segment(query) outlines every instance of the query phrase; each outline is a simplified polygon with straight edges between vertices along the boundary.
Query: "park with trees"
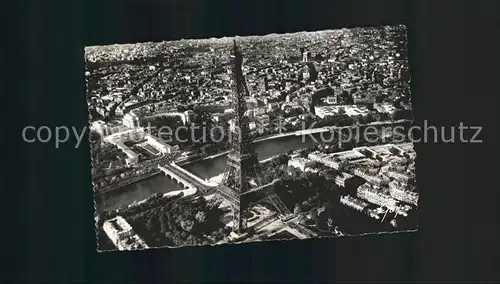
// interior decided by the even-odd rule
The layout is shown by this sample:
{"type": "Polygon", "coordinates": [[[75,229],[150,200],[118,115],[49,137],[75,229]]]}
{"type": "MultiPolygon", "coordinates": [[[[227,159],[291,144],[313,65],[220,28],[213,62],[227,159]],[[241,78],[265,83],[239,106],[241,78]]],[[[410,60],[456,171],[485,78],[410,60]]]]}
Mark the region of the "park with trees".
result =
{"type": "Polygon", "coordinates": [[[128,217],[128,220],[136,232],[143,237],[147,244],[152,247],[198,245],[213,244],[222,240],[229,235],[230,228],[226,228],[220,219],[225,212],[219,208],[220,201],[216,200],[208,202],[202,197],[194,199],[181,199],[139,213],[128,217]]]}
{"type": "Polygon", "coordinates": [[[219,208],[221,201],[216,199],[208,201],[204,197],[199,197],[194,199],[186,198],[182,198],[182,194],[174,196],[164,196],[160,194],[155,194],[142,203],[131,206],[124,207],[117,210],[104,212],[100,213],[97,219],[97,234],[99,250],[110,250],[115,249],[102,229],[103,222],[119,215],[126,219],[134,229],[135,233],[142,237],[149,247],[174,247],[190,245],[200,245],[213,244],[223,240],[230,234],[230,228],[226,227],[220,220],[225,212],[219,208]]]}

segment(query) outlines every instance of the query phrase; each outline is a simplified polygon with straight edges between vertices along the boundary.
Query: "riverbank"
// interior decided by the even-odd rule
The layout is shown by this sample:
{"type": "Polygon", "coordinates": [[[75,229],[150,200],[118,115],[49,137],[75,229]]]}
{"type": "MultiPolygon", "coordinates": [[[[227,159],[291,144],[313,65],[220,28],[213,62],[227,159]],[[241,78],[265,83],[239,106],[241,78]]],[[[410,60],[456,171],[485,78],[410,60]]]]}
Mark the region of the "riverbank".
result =
{"type": "Polygon", "coordinates": [[[97,198],[98,197],[114,192],[120,190],[125,187],[138,182],[148,179],[161,173],[162,173],[161,170],[157,169],[158,170],[153,170],[150,172],[146,174],[139,177],[134,177],[124,181],[120,181],[120,183],[113,185],[108,186],[104,189],[96,189],[94,190],[94,194],[97,198]]]}
{"type": "MultiPolygon", "coordinates": [[[[163,194],[161,198],[166,198],[170,197],[181,196],[180,198],[183,198],[191,196],[197,193],[197,189],[192,187],[190,187],[190,188],[182,190],[173,191],[169,192],[163,194]]],[[[129,208],[133,208],[137,206],[148,202],[150,198],[151,197],[149,197],[137,202],[135,202],[127,206],[129,208]]]]}
{"type": "Polygon", "coordinates": [[[164,193],[163,197],[164,196],[165,197],[178,195],[179,194],[183,194],[182,197],[188,197],[193,195],[197,193],[197,189],[193,187],[189,187],[189,188],[182,190],[180,190],[164,193]]]}
{"type": "MultiPolygon", "coordinates": [[[[125,205],[131,204],[132,202],[142,200],[153,194],[159,193],[162,194],[185,189],[175,181],[162,175],[144,179],[134,183],[120,190],[113,191],[113,194],[105,195],[97,201],[103,209],[110,209],[125,205]]],[[[300,135],[296,136],[295,133],[290,133],[286,137],[280,136],[255,143],[255,151],[257,152],[260,162],[264,162],[269,159],[289,152],[290,150],[297,151],[317,145],[317,141],[321,141],[321,134],[317,133],[302,136],[300,135]]],[[[222,179],[222,175],[226,170],[228,150],[184,163],[174,162],[179,166],[201,179],[216,183],[222,179]]],[[[383,126],[379,124],[393,124],[395,126],[403,121],[394,121],[396,122],[374,123],[383,126]]]]}
{"type": "Polygon", "coordinates": [[[315,128],[300,130],[269,135],[255,138],[252,142],[262,142],[268,140],[276,139],[289,136],[304,136],[310,134],[320,133],[325,132],[352,128],[359,127],[377,126],[398,124],[408,122],[412,122],[411,120],[405,119],[402,119],[394,121],[377,121],[365,124],[352,125],[340,126],[326,126],[318,128],[315,128]]]}
{"type": "MultiPolygon", "coordinates": [[[[342,126],[327,126],[318,128],[314,128],[303,130],[292,131],[288,132],[263,136],[258,137],[253,139],[253,143],[257,143],[271,140],[283,138],[291,136],[305,136],[319,133],[352,128],[358,127],[379,126],[399,124],[407,122],[412,122],[411,120],[401,119],[402,120],[390,121],[377,121],[365,124],[342,126]]],[[[227,155],[231,150],[226,150],[221,152],[189,161],[180,161],[175,163],[181,166],[185,166],[189,164],[212,159],[217,158],[221,156],[227,155]]]]}

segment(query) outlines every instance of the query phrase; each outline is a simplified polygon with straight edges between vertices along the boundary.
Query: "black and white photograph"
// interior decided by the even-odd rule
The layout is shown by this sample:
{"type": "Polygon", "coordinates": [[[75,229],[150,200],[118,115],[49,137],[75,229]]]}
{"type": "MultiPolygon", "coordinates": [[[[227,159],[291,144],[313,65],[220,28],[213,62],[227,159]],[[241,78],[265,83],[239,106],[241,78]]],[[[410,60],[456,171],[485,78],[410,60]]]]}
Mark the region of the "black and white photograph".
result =
{"type": "Polygon", "coordinates": [[[411,81],[405,25],[365,27],[277,34],[120,44],[85,47],[86,100],[88,105],[97,251],[128,250],[322,238],[414,231],[419,227],[417,217],[419,194],[415,169],[416,154],[412,139],[413,113],[410,87],[411,81]]]}
{"type": "Polygon", "coordinates": [[[298,1],[83,0],[50,2],[22,1],[4,17],[10,40],[5,41],[5,106],[3,173],[4,258],[8,260],[0,274],[7,283],[467,283],[500,283],[498,212],[499,103],[498,87],[500,50],[498,34],[500,1],[364,1],[348,0],[298,1]]]}

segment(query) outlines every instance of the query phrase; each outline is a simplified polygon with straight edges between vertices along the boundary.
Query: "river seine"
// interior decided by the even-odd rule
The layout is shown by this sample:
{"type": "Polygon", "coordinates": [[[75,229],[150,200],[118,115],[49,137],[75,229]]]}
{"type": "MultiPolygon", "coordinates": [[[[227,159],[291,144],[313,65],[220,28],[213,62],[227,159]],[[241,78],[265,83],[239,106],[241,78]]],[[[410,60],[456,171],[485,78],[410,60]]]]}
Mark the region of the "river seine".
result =
{"type": "MultiPolygon", "coordinates": [[[[124,205],[126,205],[143,200],[155,193],[163,193],[183,189],[174,181],[168,178],[162,173],[160,174],[127,186],[115,192],[97,198],[96,203],[98,210],[112,210],[124,205]]],[[[260,160],[263,160],[276,155],[286,153],[290,150],[295,150],[313,147],[317,142],[309,136],[288,136],[254,143],[260,160]]],[[[223,155],[211,159],[207,159],[191,163],[184,166],[184,168],[203,179],[209,179],[223,172],[225,168],[227,156],[223,155]]],[[[319,133],[313,136],[319,141],[319,133]]]]}

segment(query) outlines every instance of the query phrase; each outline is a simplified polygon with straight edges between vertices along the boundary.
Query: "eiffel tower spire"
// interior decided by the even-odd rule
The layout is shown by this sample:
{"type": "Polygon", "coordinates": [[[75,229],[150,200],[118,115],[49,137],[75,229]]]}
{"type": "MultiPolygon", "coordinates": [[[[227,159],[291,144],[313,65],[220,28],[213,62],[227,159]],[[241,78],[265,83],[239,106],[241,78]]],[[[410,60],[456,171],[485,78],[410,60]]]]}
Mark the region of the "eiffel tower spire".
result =
{"type": "Polygon", "coordinates": [[[280,213],[287,216],[291,214],[289,210],[286,206],[279,198],[273,190],[268,190],[274,183],[264,184],[258,157],[254,149],[249,129],[248,119],[245,115],[246,109],[246,103],[245,98],[249,93],[242,70],[242,55],[234,40],[231,55],[231,60],[233,91],[233,106],[235,110],[233,135],[230,137],[232,145],[231,151],[228,155],[225,174],[222,182],[217,189],[217,194],[230,203],[233,211],[233,230],[239,233],[245,232],[246,226],[244,213],[248,208],[249,202],[254,202],[266,199],[275,206],[280,213]]]}
{"type": "Polygon", "coordinates": [[[233,91],[233,106],[235,111],[235,115],[233,119],[234,127],[231,138],[233,146],[233,155],[242,158],[253,153],[250,137],[250,133],[248,119],[245,115],[246,109],[247,111],[245,97],[250,96],[242,70],[242,55],[237,45],[235,39],[233,42],[233,48],[231,56],[231,60],[233,91]]]}
{"type": "Polygon", "coordinates": [[[240,232],[245,228],[241,212],[246,208],[246,204],[242,199],[242,195],[254,187],[262,185],[262,180],[260,170],[260,166],[257,155],[253,147],[249,128],[248,117],[245,116],[246,108],[245,96],[250,96],[242,70],[242,55],[234,39],[230,59],[231,63],[232,87],[233,95],[232,102],[234,110],[233,124],[233,128],[230,138],[231,146],[231,151],[228,155],[225,175],[222,183],[219,187],[219,191],[224,198],[231,201],[236,231],[240,232]]]}

